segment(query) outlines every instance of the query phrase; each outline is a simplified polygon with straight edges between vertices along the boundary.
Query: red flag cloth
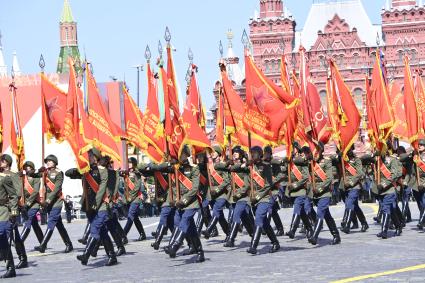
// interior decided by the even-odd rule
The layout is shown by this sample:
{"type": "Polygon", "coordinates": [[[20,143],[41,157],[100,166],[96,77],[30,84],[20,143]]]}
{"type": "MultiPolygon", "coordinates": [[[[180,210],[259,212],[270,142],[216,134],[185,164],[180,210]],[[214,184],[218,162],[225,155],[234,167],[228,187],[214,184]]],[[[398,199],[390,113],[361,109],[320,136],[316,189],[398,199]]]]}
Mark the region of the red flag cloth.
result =
{"type": "Polygon", "coordinates": [[[18,107],[16,93],[16,88],[14,83],[9,84],[9,88],[11,95],[11,107],[12,111],[11,128],[11,148],[13,153],[16,157],[17,161],[18,170],[21,170],[25,159],[24,142],[18,107]]]}
{"type": "Polygon", "coordinates": [[[46,134],[48,139],[54,138],[59,141],[63,140],[62,134],[62,130],[64,123],[65,116],[64,114],[66,109],[67,97],[66,93],[58,88],[58,87],[49,81],[47,77],[43,74],[41,74],[41,87],[42,105],[41,103],[42,111],[42,118],[43,116],[42,125],[43,133],[46,134]]]}
{"type": "Polygon", "coordinates": [[[177,90],[176,85],[177,81],[176,81],[174,64],[173,61],[171,46],[168,43],[167,50],[167,79],[168,93],[170,108],[174,111],[180,114],[179,109],[179,103],[177,90]]]}
{"type": "Polygon", "coordinates": [[[3,115],[1,107],[1,102],[0,105],[0,152],[3,152],[3,144],[4,138],[3,133],[4,129],[3,124],[3,115]]]}
{"type": "Polygon", "coordinates": [[[312,151],[316,150],[315,146],[310,142],[316,143],[320,141],[326,144],[329,140],[331,133],[329,127],[328,120],[324,113],[319,94],[315,85],[311,81],[309,68],[306,61],[305,51],[304,47],[300,47],[300,94],[304,120],[304,131],[310,140],[309,143],[312,151]]]}
{"type": "Polygon", "coordinates": [[[419,129],[419,121],[418,112],[415,99],[415,91],[411,74],[408,57],[406,55],[404,62],[405,62],[404,79],[404,106],[406,115],[408,138],[409,143],[412,144],[413,148],[418,149],[419,129]]]}
{"type": "Polygon", "coordinates": [[[109,155],[114,161],[120,161],[120,156],[117,143],[120,141],[120,131],[116,127],[111,118],[104,104],[101,99],[94,77],[87,66],[85,72],[87,83],[87,104],[89,122],[94,126],[95,134],[93,142],[95,147],[100,150],[104,154],[109,155]]]}
{"type": "Polygon", "coordinates": [[[401,88],[400,84],[394,81],[389,84],[388,88],[388,92],[391,103],[395,117],[395,123],[393,131],[393,136],[402,140],[408,141],[408,133],[406,116],[406,112],[404,108],[404,97],[401,88]]]}
{"type": "Polygon", "coordinates": [[[295,107],[298,102],[295,98],[278,87],[259,70],[255,65],[252,58],[246,53],[245,58],[246,92],[246,105],[243,120],[245,128],[251,132],[252,136],[262,141],[266,144],[277,144],[279,141],[279,132],[283,124],[287,119],[290,114],[290,110],[295,107]]]}
{"type": "Polygon", "coordinates": [[[123,88],[124,104],[124,110],[125,132],[125,136],[128,142],[142,150],[147,150],[147,143],[142,139],[141,130],[143,118],[143,115],[141,111],[138,107],[133,99],[128,92],[128,91],[124,84],[123,88]]]}
{"type": "Polygon", "coordinates": [[[358,137],[358,132],[361,120],[361,115],[358,110],[352,96],[351,92],[345,83],[334,61],[332,59],[330,62],[331,77],[328,81],[327,97],[328,99],[328,116],[333,128],[333,136],[338,147],[342,153],[342,157],[346,160],[346,154],[358,137]]]}
{"type": "MultiPolygon", "coordinates": [[[[86,119],[84,110],[79,107],[78,100],[82,100],[82,95],[81,91],[77,85],[76,74],[73,62],[71,58],[68,60],[70,70],[68,92],[66,103],[66,109],[64,121],[64,126],[62,130],[62,137],[68,141],[76,159],[77,167],[80,173],[88,172],[90,168],[89,164],[88,151],[91,147],[89,143],[85,141],[79,129],[80,121],[80,114],[81,116],[81,124],[86,119]]],[[[86,135],[93,135],[90,133],[91,127],[82,128],[82,132],[86,131],[86,135]]]]}
{"type": "Polygon", "coordinates": [[[211,148],[211,144],[209,140],[206,135],[205,130],[201,128],[200,121],[200,108],[203,106],[200,106],[200,96],[198,90],[195,73],[193,71],[191,77],[185,106],[182,117],[184,123],[185,135],[183,143],[192,145],[193,148],[196,154],[205,151],[206,148],[211,148]]]}
{"type": "Polygon", "coordinates": [[[370,90],[375,100],[367,102],[375,104],[371,107],[376,107],[376,121],[378,128],[378,139],[379,137],[378,149],[381,150],[383,145],[386,145],[386,141],[393,129],[395,123],[395,119],[394,114],[389,97],[385,80],[383,74],[382,64],[379,50],[377,50],[375,63],[373,69],[372,76],[372,80],[370,90]]]}
{"type": "Polygon", "coordinates": [[[170,89],[173,94],[174,90],[174,82],[168,79],[164,69],[161,66],[160,71],[160,80],[163,85],[164,95],[164,101],[165,123],[165,131],[166,137],[168,141],[168,150],[170,157],[178,159],[180,153],[182,148],[185,134],[184,129],[180,115],[178,107],[172,102],[174,98],[170,97],[170,89]]]}
{"type": "Polygon", "coordinates": [[[425,130],[425,90],[423,82],[419,73],[416,77],[416,81],[415,85],[417,97],[417,107],[419,119],[419,130],[421,134],[421,138],[425,137],[424,136],[425,130]]]}
{"type": "Polygon", "coordinates": [[[377,114],[376,111],[377,111],[375,102],[375,93],[372,93],[370,89],[370,80],[367,76],[365,81],[366,85],[366,99],[367,123],[367,129],[370,140],[372,147],[373,148],[377,148],[379,151],[378,142],[379,139],[378,134],[378,127],[376,118],[377,114]]]}
{"type": "MultiPolygon", "coordinates": [[[[243,101],[233,88],[232,84],[228,78],[225,65],[220,63],[222,81],[223,85],[224,103],[224,115],[226,136],[230,135],[231,139],[233,145],[239,145],[245,148],[245,149],[249,147],[248,132],[245,128],[243,123],[244,111],[245,106],[243,101]]],[[[264,140],[261,141],[252,136],[251,141],[251,146],[257,145],[263,147],[268,144],[264,142],[264,140]]]]}

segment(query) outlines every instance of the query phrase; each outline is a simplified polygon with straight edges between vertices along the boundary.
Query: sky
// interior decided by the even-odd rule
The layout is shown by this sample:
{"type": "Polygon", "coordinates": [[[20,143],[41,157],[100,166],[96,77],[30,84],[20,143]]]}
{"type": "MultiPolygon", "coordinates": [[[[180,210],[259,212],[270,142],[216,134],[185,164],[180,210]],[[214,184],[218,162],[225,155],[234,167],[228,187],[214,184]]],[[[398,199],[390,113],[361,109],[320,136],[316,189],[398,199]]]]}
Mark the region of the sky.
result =
{"type": "MultiPolygon", "coordinates": [[[[171,42],[175,50],[174,57],[179,85],[185,86],[185,76],[189,62],[187,54],[190,47],[194,56],[194,62],[198,67],[198,81],[203,100],[209,108],[214,102],[212,91],[215,82],[219,76],[218,62],[220,58],[218,46],[220,39],[227,50],[227,30],[231,28],[234,34],[233,47],[236,54],[242,58],[243,50],[240,38],[244,29],[248,30],[249,19],[253,17],[255,10],[259,11],[259,0],[119,0],[69,0],[75,20],[78,24],[78,37],[80,53],[92,62],[95,76],[98,82],[111,81],[110,76],[126,81],[132,95],[136,98],[137,80],[137,73],[135,65],[146,64],[144,56],[146,45],[150,46],[153,59],[158,57],[157,47],[159,39],[165,47],[164,35],[165,27],[169,27],[172,37],[171,42]]],[[[3,53],[10,72],[13,51],[17,52],[19,64],[23,73],[35,73],[40,71],[38,65],[40,54],[43,54],[46,63],[45,72],[55,72],[59,50],[59,22],[63,6],[63,0],[0,0],[0,28],[2,35],[3,53]]],[[[297,24],[297,30],[301,30],[311,5],[319,0],[284,0],[284,4],[294,16],[297,24]]],[[[372,23],[377,24],[381,23],[380,12],[387,0],[362,0],[372,23]]],[[[140,73],[140,107],[144,108],[147,94],[146,71],[140,73]]]]}

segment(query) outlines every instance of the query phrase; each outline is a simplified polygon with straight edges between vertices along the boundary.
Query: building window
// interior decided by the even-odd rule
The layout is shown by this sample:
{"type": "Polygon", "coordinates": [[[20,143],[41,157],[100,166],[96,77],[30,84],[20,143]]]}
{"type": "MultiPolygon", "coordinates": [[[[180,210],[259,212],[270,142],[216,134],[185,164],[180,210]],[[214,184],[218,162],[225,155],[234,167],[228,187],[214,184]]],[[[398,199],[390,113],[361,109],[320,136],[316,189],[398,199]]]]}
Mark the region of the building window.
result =
{"type": "Polygon", "coordinates": [[[353,56],[353,65],[356,66],[358,65],[359,61],[359,57],[360,57],[358,53],[354,53],[353,56]]]}
{"type": "Polygon", "coordinates": [[[327,95],[326,90],[321,90],[319,93],[320,98],[324,114],[327,115],[327,95]]]}
{"type": "Polygon", "coordinates": [[[401,50],[398,51],[399,59],[399,63],[402,64],[403,64],[403,51],[401,50]]]}
{"type": "Polygon", "coordinates": [[[273,25],[271,22],[269,25],[269,31],[272,32],[273,30],[273,25]]]}
{"type": "Polygon", "coordinates": [[[275,69],[275,62],[273,59],[270,63],[270,70],[273,72],[275,69]]]}
{"type": "Polygon", "coordinates": [[[264,66],[265,73],[268,73],[269,69],[269,62],[267,61],[265,61],[264,66]]]}
{"type": "Polygon", "coordinates": [[[414,49],[412,49],[411,52],[411,61],[413,64],[416,60],[417,55],[417,51],[414,49]]]}
{"type": "Polygon", "coordinates": [[[320,55],[319,58],[320,65],[320,69],[326,69],[326,60],[324,56],[322,55],[320,55]]]}
{"type": "Polygon", "coordinates": [[[360,88],[355,88],[353,92],[353,97],[356,105],[359,110],[363,109],[363,90],[360,88]]]}

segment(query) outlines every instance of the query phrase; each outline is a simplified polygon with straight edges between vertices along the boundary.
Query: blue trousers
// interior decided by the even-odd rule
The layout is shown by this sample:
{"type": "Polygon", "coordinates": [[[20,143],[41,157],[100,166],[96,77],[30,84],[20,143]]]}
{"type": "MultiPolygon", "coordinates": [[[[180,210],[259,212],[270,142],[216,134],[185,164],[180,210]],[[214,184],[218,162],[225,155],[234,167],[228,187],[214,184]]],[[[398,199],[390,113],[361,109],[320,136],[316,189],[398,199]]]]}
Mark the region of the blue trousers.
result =
{"type": "Polygon", "coordinates": [[[176,209],[169,206],[164,206],[166,207],[162,207],[161,210],[160,216],[159,225],[162,225],[170,229],[173,229],[174,227],[174,218],[176,209]]]}
{"type": "Polygon", "coordinates": [[[294,198],[293,199],[293,214],[297,215],[301,215],[302,213],[306,213],[306,211],[305,206],[307,197],[305,196],[299,196],[294,198]]]}
{"type": "Polygon", "coordinates": [[[317,207],[317,218],[319,219],[323,219],[327,216],[325,215],[330,215],[329,207],[331,200],[331,198],[329,197],[325,197],[323,198],[317,199],[314,201],[317,207]]]}
{"type": "Polygon", "coordinates": [[[180,210],[176,209],[175,212],[173,221],[174,223],[174,228],[179,227],[180,222],[184,211],[182,210],[180,210]]]}
{"type": "Polygon", "coordinates": [[[218,218],[219,219],[225,219],[223,210],[226,206],[227,202],[227,200],[223,198],[216,199],[213,207],[213,216],[218,218]]]}
{"type": "Polygon", "coordinates": [[[391,193],[393,194],[388,194],[381,196],[380,201],[382,212],[386,214],[391,214],[392,211],[395,207],[396,202],[397,198],[396,193],[391,193]]]}
{"type": "Polygon", "coordinates": [[[133,222],[135,218],[139,216],[140,210],[140,205],[137,203],[132,202],[130,206],[128,212],[128,217],[127,215],[128,220],[133,222]]]}
{"type": "Polygon", "coordinates": [[[419,209],[422,210],[425,208],[425,192],[421,191],[417,191],[413,190],[412,189],[413,195],[417,203],[419,209]]]}
{"type": "Polygon", "coordinates": [[[28,229],[35,226],[39,226],[37,218],[37,212],[40,210],[37,208],[32,208],[28,210],[28,218],[26,222],[24,223],[24,227],[26,227],[28,229]]]}
{"type": "Polygon", "coordinates": [[[4,255],[5,255],[5,251],[9,249],[10,245],[9,246],[9,241],[11,233],[12,227],[10,221],[1,221],[0,224],[0,252],[4,255]]]}
{"type": "Polygon", "coordinates": [[[248,216],[249,210],[249,206],[246,201],[238,201],[235,206],[234,209],[232,222],[239,224],[241,223],[241,218],[247,218],[248,216]]]}
{"type": "Polygon", "coordinates": [[[257,204],[257,208],[255,214],[255,225],[258,227],[266,229],[270,229],[271,228],[270,223],[267,217],[267,213],[268,213],[270,207],[270,203],[268,202],[261,202],[257,204]]]}
{"type": "Polygon", "coordinates": [[[107,228],[106,224],[109,218],[108,211],[98,211],[91,222],[90,231],[90,235],[97,240],[102,239],[109,237],[107,233],[107,228]]]}
{"type": "Polygon", "coordinates": [[[194,219],[194,216],[197,211],[197,209],[187,209],[181,211],[181,218],[178,226],[180,230],[190,237],[191,236],[193,237],[198,235],[194,219]]]}
{"type": "Polygon", "coordinates": [[[345,198],[345,208],[350,210],[354,210],[357,205],[358,207],[359,190],[357,189],[352,189],[347,192],[345,192],[346,197],[345,198]]]}
{"type": "Polygon", "coordinates": [[[307,195],[305,199],[304,209],[306,213],[306,214],[310,214],[313,209],[313,203],[311,199],[310,199],[307,195]]]}
{"type": "Polygon", "coordinates": [[[48,218],[47,228],[50,230],[54,230],[54,228],[59,226],[63,227],[63,224],[61,216],[61,212],[62,208],[58,207],[54,207],[49,211],[47,212],[49,213],[48,218]]]}
{"type": "Polygon", "coordinates": [[[409,201],[412,194],[412,189],[409,187],[404,187],[402,194],[402,198],[403,202],[407,202],[409,201]]]}

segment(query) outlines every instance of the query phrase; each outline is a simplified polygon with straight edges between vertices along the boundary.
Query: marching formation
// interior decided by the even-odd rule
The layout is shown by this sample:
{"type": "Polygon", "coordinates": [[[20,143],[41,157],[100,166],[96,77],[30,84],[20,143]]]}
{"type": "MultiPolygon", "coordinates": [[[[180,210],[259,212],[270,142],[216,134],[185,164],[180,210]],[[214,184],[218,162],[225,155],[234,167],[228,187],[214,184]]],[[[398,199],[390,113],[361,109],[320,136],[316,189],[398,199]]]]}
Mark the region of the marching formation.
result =
{"type": "Polygon", "coordinates": [[[370,78],[365,79],[367,120],[363,128],[359,111],[334,61],[329,59],[329,77],[327,83],[327,103],[325,112],[316,88],[310,77],[305,51],[301,46],[299,71],[288,72],[284,54],[281,66],[281,86],[267,78],[255,64],[250,54],[248,37],[244,32],[246,93],[245,101],[237,94],[229,77],[224,60],[220,60],[221,82],[217,100],[216,127],[213,142],[206,136],[203,106],[196,79],[197,67],[191,60],[187,76],[186,102],[180,114],[179,97],[170,44],[171,36],[167,28],[165,38],[167,42],[167,71],[162,56],[162,45],[159,46],[158,70],[154,73],[150,66],[151,50],[146,49],[148,84],[147,106],[144,115],[124,87],[122,99],[125,125],[120,128],[112,120],[99,94],[89,61],[80,66],[69,60],[70,72],[68,93],[61,91],[42,74],[42,94],[43,132],[50,138],[68,142],[76,158],[76,167],[64,171],[58,170],[59,159],[53,155],[43,156],[44,166],[36,170],[33,162],[25,160],[22,131],[19,125],[19,113],[16,103],[16,88],[13,82],[10,86],[13,104],[12,149],[17,161],[18,173],[11,171],[12,157],[4,153],[0,159],[0,255],[6,262],[5,278],[16,276],[15,269],[28,267],[25,242],[32,228],[40,244],[35,250],[44,254],[56,227],[65,245],[64,253],[72,253],[74,246],[62,222],[61,213],[63,202],[62,186],[64,178],[81,179],[82,192],[81,206],[87,217],[87,224],[79,243],[86,245],[83,253],[76,256],[82,265],[87,265],[91,257],[96,257],[102,245],[107,255],[106,266],[117,265],[119,256],[125,255],[129,232],[134,225],[138,233],[138,242],[148,239],[139,217],[141,204],[145,201],[148,183],[155,187],[155,200],[161,208],[159,223],[151,245],[154,250],[161,249],[171,258],[175,258],[186,241],[188,248],[183,255],[196,255],[196,262],[205,262],[203,242],[222,233],[226,235],[223,246],[229,248],[236,246],[238,233],[245,230],[252,239],[247,253],[256,255],[261,236],[265,235],[270,241],[269,253],[280,251],[279,237],[294,238],[300,225],[309,243],[316,246],[325,223],[332,237],[331,245],[341,244],[341,232],[348,235],[354,228],[366,233],[370,226],[358,202],[362,189],[370,190],[379,203],[379,212],[375,219],[382,227],[378,237],[386,240],[390,235],[389,229],[394,229],[394,236],[401,236],[405,223],[411,221],[409,202],[412,192],[420,210],[418,229],[425,227],[425,157],[424,120],[415,99],[425,95],[424,90],[418,94],[414,90],[408,59],[405,59],[404,107],[407,122],[405,137],[394,132],[395,118],[390,101],[382,53],[376,49],[376,61],[370,78]],[[137,158],[126,156],[122,163],[118,149],[121,142],[136,147],[149,157],[150,163],[139,163],[137,158]],[[293,208],[291,224],[286,233],[278,212],[285,200],[289,201],[293,208]],[[328,207],[337,199],[344,201],[345,213],[339,229],[328,207]],[[355,146],[361,128],[367,130],[371,147],[366,154],[360,155],[355,146]],[[124,198],[128,208],[127,220],[123,228],[118,220],[119,198],[124,198]],[[44,235],[35,217],[40,208],[48,214],[47,228],[44,235]],[[15,219],[24,211],[28,214],[21,234],[15,219]],[[12,249],[12,241],[20,262],[15,267],[12,249]],[[400,139],[407,140],[411,146],[407,150],[399,144],[400,139]],[[279,145],[285,145],[282,157],[277,157],[279,145]],[[162,242],[167,233],[171,233],[167,244],[162,242]],[[124,164],[117,170],[114,161],[124,164]],[[56,110],[48,102],[54,99],[56,110]]]}

